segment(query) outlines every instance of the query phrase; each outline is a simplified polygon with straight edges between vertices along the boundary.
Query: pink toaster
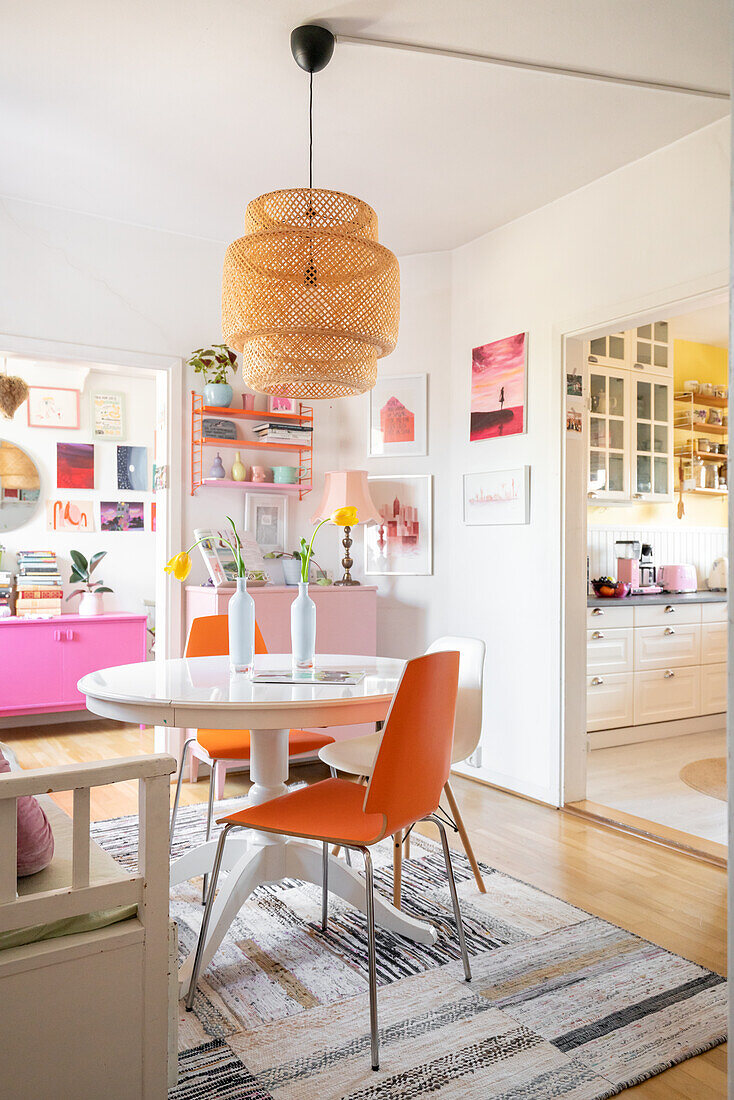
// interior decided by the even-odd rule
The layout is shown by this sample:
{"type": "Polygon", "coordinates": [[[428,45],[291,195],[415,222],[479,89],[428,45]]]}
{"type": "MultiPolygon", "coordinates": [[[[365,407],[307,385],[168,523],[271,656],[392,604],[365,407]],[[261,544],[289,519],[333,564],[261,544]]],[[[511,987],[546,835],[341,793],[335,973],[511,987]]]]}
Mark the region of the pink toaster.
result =
{"type": "Polygon", "coordinates": [[[689,564],[672,564],[660,567],[657,571],[657,581],[662,587],[664,591],[677,593],[696,592],[698,587],[696,570],[694,566],[689,564]]]}

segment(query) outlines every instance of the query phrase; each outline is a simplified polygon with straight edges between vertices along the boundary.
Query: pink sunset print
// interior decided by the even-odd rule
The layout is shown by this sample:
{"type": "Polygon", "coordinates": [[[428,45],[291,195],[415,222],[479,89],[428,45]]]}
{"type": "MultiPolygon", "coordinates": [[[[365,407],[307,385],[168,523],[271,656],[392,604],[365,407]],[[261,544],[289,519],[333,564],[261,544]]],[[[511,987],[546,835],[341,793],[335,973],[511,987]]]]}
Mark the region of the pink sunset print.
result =
{"type": "Polygon", "coordinates": [[[472,353],[472,367],[470,433],[470,441],[522,433],[524,428],[526,354],[527,333],[522,333],[473,348],[472,353]]]}

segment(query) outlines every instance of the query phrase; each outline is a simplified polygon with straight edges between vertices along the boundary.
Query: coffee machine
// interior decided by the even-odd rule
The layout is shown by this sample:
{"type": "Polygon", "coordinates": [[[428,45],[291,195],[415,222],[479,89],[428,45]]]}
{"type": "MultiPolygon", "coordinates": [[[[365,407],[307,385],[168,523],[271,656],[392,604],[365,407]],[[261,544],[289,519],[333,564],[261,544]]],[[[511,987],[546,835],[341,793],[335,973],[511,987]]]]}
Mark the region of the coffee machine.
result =
{"type": "Polygon", "coordinates": [[[639,565],[640,583],[640,588],[649,588],[656,586],[656,568],[653,563],[653,552],[651,544],[642,543],[639,565]]]}

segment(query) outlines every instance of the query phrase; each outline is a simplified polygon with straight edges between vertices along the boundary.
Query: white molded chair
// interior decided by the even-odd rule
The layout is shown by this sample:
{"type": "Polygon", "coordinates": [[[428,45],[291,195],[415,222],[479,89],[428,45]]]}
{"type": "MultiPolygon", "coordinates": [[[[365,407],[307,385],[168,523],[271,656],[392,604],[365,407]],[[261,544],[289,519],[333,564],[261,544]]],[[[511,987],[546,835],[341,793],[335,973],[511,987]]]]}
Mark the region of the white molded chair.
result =
{"type": "MultiPolygon", "coordinates": [[[[452,758],[452,764],[463,761],[475,751],[480,739],[482,723],[483,677],[486,645],[481,639],[452,636],[445,636],[438,639],[427,648],[426,653],[450,650],[460,652],[459,681],[452,758]]],[[[371,776],[382,735],[378,732],[360,737],[327,745],[319,750],[319,758],[333,770],[350,773],[362,777],[371,776]]],[[[472,867],[479,891],[483,894],[486,890],[451,784],[447,781],[444,788],[451,815],[457,827],[464,849],[472,867]]],[[[402,853],[402,838],[395,837],[396,872],[395,897],[399,900],[400,888],[399,878],[402,853]]]]}

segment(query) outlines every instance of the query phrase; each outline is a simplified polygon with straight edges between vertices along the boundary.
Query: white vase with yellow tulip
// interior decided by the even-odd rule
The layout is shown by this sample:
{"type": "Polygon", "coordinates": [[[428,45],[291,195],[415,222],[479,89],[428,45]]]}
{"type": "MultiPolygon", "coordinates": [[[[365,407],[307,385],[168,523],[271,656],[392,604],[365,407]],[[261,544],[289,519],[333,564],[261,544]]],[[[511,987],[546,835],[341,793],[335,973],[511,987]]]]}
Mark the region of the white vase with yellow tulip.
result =
{"type": "Polygon", "coordinates": [[[313,668],[314,663],[316,632],[316,606],[308,594],[308,585],[309,571],[315,537],[320,528],[325,524],[330,522],[338,526],[351,526],[357,524],[357,509],[349,507],[345,507],[336,510],[315,528],[309,544],[302,537],[300,554],[301,576],[298,586],[298,595],[291,605],[291,634],[292,664],[294,670],[309,670],[313,668]]]}
{"type": "MultiPolygon", "coordinates": [[[[255,633],[255,607],[253,599],[247,590],[247,573],[242,553],[242,544],[232,519],[227,517],[232,528],[233,536],[232,540],[220,535],[220,540],[231,550],[237,569],[237,589],[229,601],[228,610],[228,627],[230,667],[236,673],[251,673],[254,665],[255,633]]],[[[187,551],[183,551],[174,556],[165,567],[166,571],[182,583],[188,576],[192,567],[190,553],[195,547],[207,539],[199,539],[187,551]]]]}

